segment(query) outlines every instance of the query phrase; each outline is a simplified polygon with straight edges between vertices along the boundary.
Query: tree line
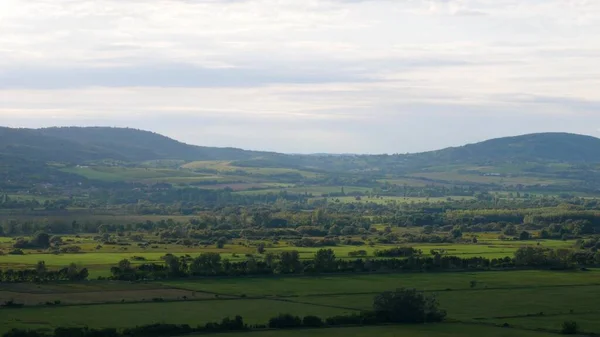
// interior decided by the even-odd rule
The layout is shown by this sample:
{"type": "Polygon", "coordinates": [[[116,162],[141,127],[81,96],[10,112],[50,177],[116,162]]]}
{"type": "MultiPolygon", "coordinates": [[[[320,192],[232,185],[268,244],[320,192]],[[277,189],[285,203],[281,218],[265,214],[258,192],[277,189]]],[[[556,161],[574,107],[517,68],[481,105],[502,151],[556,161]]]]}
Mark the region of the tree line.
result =
{"type": "Polygon", "coordinates": [[[203,253],[196,257],[165,255],[163,264],[148,264],[134,265],[128,260],[121,260],[118,265],[111,268],[111,278],[117,280],[148,280],[192,277],[262,275],[311,274],[334,273],[361,273],[384,272],[465,270],[480,270],[526,268],[552,268],[567,269],[579,266],[592,266],[600,264],[600,253],[588,251],[577,251],[566,249],[554,249],[538,247],[520,247],[513,257],[497,258],[472,257],[466,258],[446,255],[438,251],[432,251],[432,256],[423,256],[420,251],[409,247],[389,250],[380,254],[405,257],[380,258],[374,259],[365,258],[347,259],[338,259],[332,249],[319,249],[312,259],[301,259],[298,251],[285,251],[278,254],[266,253],[262,259],[251,257],[244,261],[231,261],[223,258],[217,253],[203,253]]]}

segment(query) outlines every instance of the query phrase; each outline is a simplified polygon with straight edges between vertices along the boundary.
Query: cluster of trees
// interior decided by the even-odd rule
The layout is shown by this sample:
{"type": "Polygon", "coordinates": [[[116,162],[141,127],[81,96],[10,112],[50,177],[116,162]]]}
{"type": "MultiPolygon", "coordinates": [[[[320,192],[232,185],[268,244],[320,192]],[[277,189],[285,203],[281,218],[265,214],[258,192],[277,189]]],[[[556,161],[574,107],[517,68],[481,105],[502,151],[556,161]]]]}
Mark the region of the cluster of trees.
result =
{"type": "Polygon", "coordinates": [[[44,261],[39,261],[34,269],[10,269],[0,270],[0,282],[14,283],[35,282],[75,281],[87,280],[89,273],[87,268],[81,268],[72,262],[68,267],[57,270],[48,270],[44,261]]]}
{"type": "Polygon", "coordinates": [[[566,269],[579,265],[580,266],[588,266],[600,264],[600,253],[588,251],[576,251],[569,249],[554,249],[539,247],[521,247],[514,253],[514,262],[516,266],[539,267],[548,267],[566,269]]]}
{"type": "Polygon", "coordinates": [[[388,249],[380,250],[376,250],[373,254],[377,257],[407,257],[418,256],[422,255],[422,251],[418,249],[411,247],[397,247],[388,249]]]}

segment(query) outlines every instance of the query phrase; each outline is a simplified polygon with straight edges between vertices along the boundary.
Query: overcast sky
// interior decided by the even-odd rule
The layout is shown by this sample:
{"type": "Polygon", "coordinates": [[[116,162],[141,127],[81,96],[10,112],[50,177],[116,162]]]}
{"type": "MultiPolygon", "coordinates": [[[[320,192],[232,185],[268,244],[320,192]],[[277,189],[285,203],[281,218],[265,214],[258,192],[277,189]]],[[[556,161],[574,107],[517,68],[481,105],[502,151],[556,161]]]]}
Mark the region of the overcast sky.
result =
{"type": "Polygon", "coordinates": [[[16,127],[37,127],[71,125],[127,126],[154,131],[192,144],[293,152],[405,153],[441,148],[503,136],[545,131],[564,131],[600,136],[600,0],[0,0],[0,125],[16,127]]]}

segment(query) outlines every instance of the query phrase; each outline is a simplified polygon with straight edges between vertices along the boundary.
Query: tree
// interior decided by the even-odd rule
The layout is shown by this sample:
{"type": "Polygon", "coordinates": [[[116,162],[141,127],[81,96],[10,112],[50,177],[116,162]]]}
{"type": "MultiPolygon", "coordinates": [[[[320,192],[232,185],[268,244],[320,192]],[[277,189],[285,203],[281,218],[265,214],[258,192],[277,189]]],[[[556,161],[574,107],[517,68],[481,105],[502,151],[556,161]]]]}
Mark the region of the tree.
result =
{"type": "Polygon", "coordinates": [[[463,234],[462,230],[459,226],[455,226],[450,233],[455,239],[461,238],[463,234]]]}
{"type": "Polygon", "coordinates": [[[50,245],[50,237],[47,233],[43,232],[37,232],[34,236],[31,242],[32,245],[36,247],[44,248],[48,248],[50,245]]]}
{"type": "Polygon", "coordinates": [[[280,314],[279,316],[271,318],[269,321],[269,328],[281,329],[298,327],[302,325],[302,320],[298,316],[294,316],[289,314],[280,314]]]}
{"type": "Polygon", "coordinates": [[[181,268],[180,259],[177,257],[170,254],[168,254],[164,256],[165,266],[167,267],[168,273],[170,277],[176,277],[181,275],[181,268]]]}
{"type": "Polygon", "coordinates": [[[574,335],[578,333],[579,332],[579,328],[577,322],[573,321],[565,321],[562,325],[561,333],[563,334],[574,335]]]}
{"type": "Polygon", "coordinates": [[[59,246],[63,243],[62,238],[62,237],[56,235],[52,235],[54,236],[50,237],[49,242],[51,244],[54,246],[59,246]]]}
{"type": "Polygon", "coordinates": [[[515,236],[517,233],[517,231],[514,225],[510,224],[508,225],[507,225],[503,231],[503,235],[504,234],[508,236],[515,236]]]}
{"type": "Polygon", "coordinates": [[[224,247],[227,241],[227,238],[223,237],[220,237],[216,242],[216,247],[219,249],[225,248],[224,247]]]}
{"type": "Polygon", "coordinates": [[[206,252],[208,253],[203,253],[194,259],[189,267],[191,275],[215,275],[219,273],[222,269],[221,264],[221,254],[212,252],[206,252]]]}
{"type": "Polygon", "coordinates": [[[36,272],[39,277],[43,277],[46,273],[47,272],[47,268],[45,264],[45,261],[38,261],[35,268],[36,272]]]}
{"type": "Polygon", "coordinates": [[[129,260],[128,259],[124,259],[118,262],[118,268],[123,271],[126,271],[131,269],[131,264],[129,260]]]}
{"type": "Polygon", "coordinates": [[[264,254],[265,252],[265,244],[263,243],[259,243],[257,246],[257,253],[260,254],[264,254]]]}
{"type": "Polygon", "coordinates": [[[440,309],[438,301],[432,296],[427,296],[423,293],[419,292],[415,289],[406,289],[402,288],[395,291],[384,292],[375,297],[373,306],[374,311],[378,318],[386,322],[403,323],[411,323],[438,322],[443,320],[446,316],[446,312],[440,309]]]}
{"type": "Polygon", "coordinates": [[[277,272],[283,274],[288,274],[302,272],[302,265],[300,261],[298,251],[284,251],[280,253],[279,258],[280,259],[276,269],[277,272]]]}
{"type": "Polygon", "coordinates": [[[320,272],[335,271],[337,268],[337,264],[335,254],[332,249],[321,249],[317,251],[313,260],[315,270],[320,272]]]}
{"type": "Polygon", "coordinates": [[[526,231],[522,231],[519,235],[519,240],[527,240],[531,239],[531,235],[530,233],[526,231]]]}
{"type": "Polygon", "coordinates": [[[342,228],[338,225],[334,225],[329,228],[328,235],[333,236],[340,235],[341,231],[342,228]]]}
{"type": "Polygon", "coordinates": [[[322,319],[316,316],[305,316],[303,319],[302,324],[303,326],[310,327],[319,327],[323,326],[323,322],[322,319]]]}

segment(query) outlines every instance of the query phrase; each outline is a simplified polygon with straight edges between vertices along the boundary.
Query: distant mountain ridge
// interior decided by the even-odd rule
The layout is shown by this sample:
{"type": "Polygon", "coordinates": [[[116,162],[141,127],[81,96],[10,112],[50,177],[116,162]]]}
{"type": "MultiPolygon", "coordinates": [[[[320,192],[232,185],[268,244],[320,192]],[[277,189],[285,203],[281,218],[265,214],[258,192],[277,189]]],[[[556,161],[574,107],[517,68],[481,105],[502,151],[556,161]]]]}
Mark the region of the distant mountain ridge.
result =
{"type": "Polygon", "coordinates": [[[82,163],[88,161],[107,159],[135,162],[150,160],[173,159],[189,161],[200,160],[221,160],[234,161],[242,166],[305,167],[316,169],[341,171],[348,170],[364,170],[368,168],[381,168],[398,170],[407,168],[411,169],[433,165],[449,165],[458,163],[539,162],[600,163],[600,139],[594,137],[567,133],[541,133],[493,139],[478,143],[415,154],[379,155],[289,155],[270,152],[250,151],[233,148],[221,148],[190,145],[152,132],[126,128],[96,127],[57,127],[37,129],[19,129],[0,127],[0,158],[16,158],[44,162],[82,163]]]}

